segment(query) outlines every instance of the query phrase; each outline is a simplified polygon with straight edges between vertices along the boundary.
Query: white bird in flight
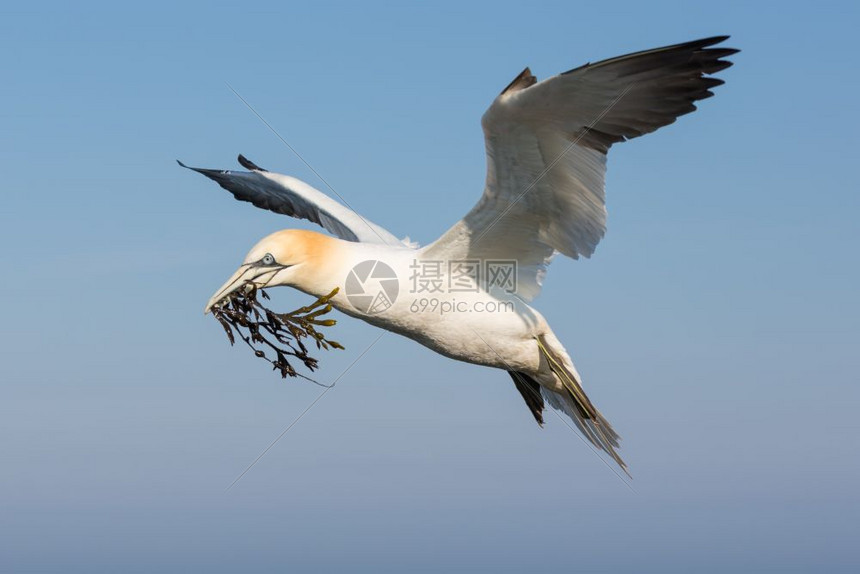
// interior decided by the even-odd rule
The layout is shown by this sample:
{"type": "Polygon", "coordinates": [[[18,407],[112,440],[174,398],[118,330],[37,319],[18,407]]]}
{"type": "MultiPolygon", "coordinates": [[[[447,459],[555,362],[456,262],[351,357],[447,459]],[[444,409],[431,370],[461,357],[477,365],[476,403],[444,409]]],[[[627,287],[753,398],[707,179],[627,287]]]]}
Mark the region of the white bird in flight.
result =
{"type": "Polygon", "coordinates": [[[627,466],[618,454],[619,435],[589,399],[571,359],[543,316],[528,303],[539,293],[548,263],[557,252],[572,258],[590,257],[605,231],[606,217],[604,186],[607,152],[613,144],[649,133],[696,109],[694,102],[712,96],[711,89],[724,83],[712,75],[732,65],[726,58],[739,50],[715,46],[729,37],[720,36],[654,49],[585,65],[540,82],[526,68],[496,98],[482,117],[487,157],[486,185],[478,203],[435,242],[420,248],[394,235],[302,181],[264,170],[240,155],[239,161],[249,172],[190,168],[214,180],[237,198],[268,210],[317,223],[334,236],[303,230],[282,230],[267,236],[253,247],[238,270],[207,303],[205,312],[251,282],[260,287],[289,286],[319,298],[339,288],[331,303],[342,312],[414,340],[449,358],[507,371],[538,424],[542,425],[545,403],[568,416],[592,445],[612,458],[627,473],[627,466]]]}

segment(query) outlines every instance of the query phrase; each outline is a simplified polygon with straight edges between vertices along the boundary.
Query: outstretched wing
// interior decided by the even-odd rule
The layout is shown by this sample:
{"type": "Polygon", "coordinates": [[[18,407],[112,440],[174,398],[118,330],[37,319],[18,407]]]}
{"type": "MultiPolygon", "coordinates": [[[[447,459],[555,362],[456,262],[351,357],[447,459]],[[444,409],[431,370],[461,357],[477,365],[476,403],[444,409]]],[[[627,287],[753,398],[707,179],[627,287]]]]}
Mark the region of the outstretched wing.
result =
{"type": "Polygon", "coordinates": [[[205,175],[233,194],[236,199],[249,202],[258,207],[289,216],[314,222],[341,239],[356,242],[379,243],[391,245],[402,245],[401,241],[385,229],[362,217],[354,211],[309,185],[295,178],[270,172],[261,168],[240,154],[238,162],[250,171],[234,171],[207,169],[190,167],[178,161],[179,165],[205,175]]]}
{"type": "Polygon", "coordinates": [[[573,258],[590,257],[606,229],[604,185],[607,152],[613,144],[649,133],[696,109],[694,102],[714,95],[710,90],[724,82],[709,76],[732,65],[725,58],[738,51],[728,48],[711,47],[728,39],[726,35],[645,51],[585,65],[538,83],[527,67],[494,101],[482,118],[487,157],[487,177],[483,196],[467,215],[424,251],[426,257],[437,259],[517,260],[518,266],[518,293],[528,300],[538,294],[546,265],[556,251],[573,258]]]}

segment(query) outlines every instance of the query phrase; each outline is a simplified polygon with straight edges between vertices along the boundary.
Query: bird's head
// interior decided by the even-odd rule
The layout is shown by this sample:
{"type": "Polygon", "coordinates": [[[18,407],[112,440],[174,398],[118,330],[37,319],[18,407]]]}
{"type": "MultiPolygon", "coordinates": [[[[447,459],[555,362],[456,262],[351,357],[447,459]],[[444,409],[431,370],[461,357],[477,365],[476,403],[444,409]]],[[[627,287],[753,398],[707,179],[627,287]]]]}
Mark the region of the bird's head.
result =
{"type": "Polygon", "coordinates": [[[318,233],[301,230],[282,230],[265,237],[252,248],[239,268],[215,294],[207,302],[204,313],[208,313],[213,307],[244,287],[250,282],[260,288],[280,286],[292,286],[308,292],[315,292],[314,280],[332,248],[333,239],[318,233]]]}

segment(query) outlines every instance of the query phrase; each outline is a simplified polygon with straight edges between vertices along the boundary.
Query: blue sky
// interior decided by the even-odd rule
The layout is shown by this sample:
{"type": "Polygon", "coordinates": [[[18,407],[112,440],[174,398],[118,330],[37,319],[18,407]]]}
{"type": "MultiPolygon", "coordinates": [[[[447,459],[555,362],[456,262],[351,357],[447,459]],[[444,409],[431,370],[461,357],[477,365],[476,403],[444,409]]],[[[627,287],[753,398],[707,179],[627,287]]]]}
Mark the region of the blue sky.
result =
{"type": "MultiPolygon", "coordinates": [[[[855,571],[860,443],[858,213],[857,5],[853,3],[626,3],[437,3],[432,6],[266,3],[243,7],[148,2],[139,5],[23,3],[3,7],[0,162],[3,166],[0,241],[4,327],[0,332],[0,570],[12,572],[281,571],[630,571],[855,571]],[[593,399],[625,438],[622,453],[635,475],[632,493],[554,416],[539,430],[504,373],[449,361],[395,335],[387,335],[228,493],[224,489],[319,394],[319,387],[280,379],[242,349],[232,349],[202,306],[260,236],[297,223],[236,202],[211,182],[177,167],[174,159],[208,167],[235,167],[236,153],[322,188],[322,184],[229,90],[230,83],[359,211],[394,232],[428,243],[471,207],[483,185],[484,160],[479,118],[493,97],[527,64],[540,78],[601,58],[715,34],[732,34],[730,45],[741,49],[716,96],[667,129],[612,149],[608,177],[609,232],[590,261],[556,260],[537,304],[572,354],[593,399]]],[[[378,336],[373,328],[342,316],[336,334],[348,350],[323,356],[320,380],[333,380],[378,336]]],[[[276,299],[292,309],[307,297],[285,290],[276,299]]]]}

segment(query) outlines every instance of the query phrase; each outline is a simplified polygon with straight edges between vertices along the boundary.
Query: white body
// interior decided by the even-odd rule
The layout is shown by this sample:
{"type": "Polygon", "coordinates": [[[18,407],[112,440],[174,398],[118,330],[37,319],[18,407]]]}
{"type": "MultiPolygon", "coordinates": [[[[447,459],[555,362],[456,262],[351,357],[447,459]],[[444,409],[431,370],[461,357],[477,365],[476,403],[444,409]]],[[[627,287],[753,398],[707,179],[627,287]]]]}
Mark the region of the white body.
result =
{"type": "Polygon", "coordinates": [[[520,298],[501,289],[469,291],[452,291],[447,288],[450,278],[447,271],[439,279],[446,287],[439,291],[430,292],[414,289],[410,278],[426,255],[424,250],[345,242],[338,242],[342,250],[339,269],[331,275],[332,285],[311,294],[321,296],[337,286],[340,290],[332,300],[334,306],[345,313],[374,325],[407,337],[445,356],[462,361],[509,370],[524,371],[535,375],[539,374],[540,356],[535,337],[551,332],[543,316],[520,298]],[[394,270],[400,283],[399,293],[391,307],[378,313],[364,313],[349,302],[345,287],[345,281],[351,269],[368,259],[383,262],[394,270]]]}

